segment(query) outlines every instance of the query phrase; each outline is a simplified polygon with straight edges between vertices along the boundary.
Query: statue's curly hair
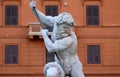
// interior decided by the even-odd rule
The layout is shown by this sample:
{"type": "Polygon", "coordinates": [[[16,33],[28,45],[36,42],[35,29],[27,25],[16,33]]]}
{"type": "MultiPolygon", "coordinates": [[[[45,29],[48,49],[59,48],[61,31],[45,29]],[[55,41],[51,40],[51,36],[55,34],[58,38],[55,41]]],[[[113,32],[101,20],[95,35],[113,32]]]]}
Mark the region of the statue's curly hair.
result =
{"type": "Polygon", "coordinates": [[[56,24],[63,24],[64,23],[69,24],[69,25],[74,27],[75,25],[74,19],[73,18],[70,13],[64,12],[62,13],[60,13],[57,18],[56,22],[58,23],[56,24]]]}

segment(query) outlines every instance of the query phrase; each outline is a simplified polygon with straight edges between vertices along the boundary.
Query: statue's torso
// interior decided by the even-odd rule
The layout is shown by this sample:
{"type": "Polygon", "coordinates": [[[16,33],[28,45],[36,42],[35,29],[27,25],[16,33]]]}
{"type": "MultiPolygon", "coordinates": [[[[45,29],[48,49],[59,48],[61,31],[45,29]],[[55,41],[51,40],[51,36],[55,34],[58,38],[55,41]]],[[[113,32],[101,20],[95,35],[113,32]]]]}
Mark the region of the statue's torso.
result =
{"type": "MultiPolygon", "coordinates": [[[[71,45],[67,46],[69,47],[61,51],[57,51],[56,54],[57,52],[58,59],[56,56],[55,61],[57,62],[61,64],[62,64],[63,68],[67,71],[64,71],[68,74],[73,66],[74,66],[74,64],[80,63],[79,60],[78,56],[76,55],[78,54],[77,51],[78,53],[77,46],[77,39],[75,35],[75,37],[70,36],[66,37],[64,38],[67,38],[69,37],[73,39],[68,39],[67,41],[63,41],[63,43],[68,43],[66,42],[72,41],[71,45]],[[60,60],[58,60],[59,57],[60,60]]],[[[54,28],[52,34],[51,39],[53,42],[57,41],[56,35],[57,37],[56,33],[57,35],[57,26],[55,22],[54,24],[54,28]]]]}
{"type": "MultiPolygon", "coordinates": [[[[79,63],[79,59],[77,55],[77,39],[75,39],[73,38],[73,40],[68,40],[68,41],[73,41],[73,43],[71,43],[71,45],[69,47],[61,51],[56,52],[60,60],[60,61],[56,58],[56,60],[58,63],[62,64],[63,68],[65,68],[66,71],[64,72],[69,73],[69,72],[74,65],[75,64],[79,63]],[[74,40],[74,41],[73,41],[74,40]]],[[[68,36],[71,37],[71,36],[68,36]]],[[[67,42],[66,43],[67,43],[67,42]]]]}

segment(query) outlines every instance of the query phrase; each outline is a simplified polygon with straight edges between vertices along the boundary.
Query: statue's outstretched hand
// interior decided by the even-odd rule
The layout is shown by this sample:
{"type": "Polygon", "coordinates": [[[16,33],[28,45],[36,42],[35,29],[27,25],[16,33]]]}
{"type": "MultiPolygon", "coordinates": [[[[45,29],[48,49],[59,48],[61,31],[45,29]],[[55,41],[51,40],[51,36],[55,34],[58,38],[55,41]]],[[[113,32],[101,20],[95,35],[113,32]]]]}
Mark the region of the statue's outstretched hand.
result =
{"type": "Polygon", "coordinates": [[[41,35],[48,35],[48,30],[46,29],[42,29],[41,33],[43,34],[41,35]]]}
{"type": "Polygon", "coordinates": [[[36,2],[33,0],[31,0],[30,3],[30,8],[35,8],[36,6],[36,2]]]}

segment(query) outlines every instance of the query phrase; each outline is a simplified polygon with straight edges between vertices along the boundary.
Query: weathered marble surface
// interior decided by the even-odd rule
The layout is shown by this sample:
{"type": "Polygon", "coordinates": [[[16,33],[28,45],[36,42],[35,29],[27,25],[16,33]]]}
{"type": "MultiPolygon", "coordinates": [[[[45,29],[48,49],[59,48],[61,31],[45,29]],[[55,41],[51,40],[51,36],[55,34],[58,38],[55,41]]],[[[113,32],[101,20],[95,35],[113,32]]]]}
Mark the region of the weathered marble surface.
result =
{"type": "MultiPolygon", "coordinates": [[[[44,29],[40,32],[42,32],[43,40],[44,38],[45,45],[49,53],[56,53],[55,62],[50,63],[46,65],[44,69],[45,75],[47,77],[64,77],[64,75],[71,75],[71,77],[84,77],[84,75],[82,71],[82,65],[78,57],[77,40],[75,33],[73,32],[71,28],[75,26],[74,20],[71,15],[72,14],[70,14],[66,12],[61,13],[57,16],[54,17],[50,16],[46,16],[40,11],[36,9],[36,11],[38,15],[33,11],[33,14],[34,12],[35,16],[39,16],[39,22],[40,20],[41,24],[55,27],[53,29],[52,35],[50,40],[48,36],[48,30],[46,29],[44,29]],[[63,71],[65,72],[60,72],[63,71]],[[47,68],[48,67],[50,68],[47,68]],[[59,71],[60,70],[62,71],[59,71]]],[[[31,1],[30,4],[31,9],[33,10],[33,6],[34,7],[36,6],[34,1],[31,1]]]]}

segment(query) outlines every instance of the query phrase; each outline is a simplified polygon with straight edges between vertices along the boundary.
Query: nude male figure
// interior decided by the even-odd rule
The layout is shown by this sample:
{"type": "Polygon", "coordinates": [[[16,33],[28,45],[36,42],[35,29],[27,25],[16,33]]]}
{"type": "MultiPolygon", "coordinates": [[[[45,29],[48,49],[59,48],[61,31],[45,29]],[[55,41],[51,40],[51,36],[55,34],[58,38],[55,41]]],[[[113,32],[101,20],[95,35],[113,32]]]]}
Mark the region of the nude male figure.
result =
{"type": "MultiPolygon", "coordinates": [[[[77,43],[77,39],[75,34],[72,30],[71,28],[75,26],[74,21],[74,20],[71,15],[72,14],[70,14],[66,12],[61,13],[57,16],[54,17],[50,16],[46,16],[40,11],[36,9],[36,11],[42,24],[50,26],[53,26],[53,30],[52,35],[50,40],[48,36],[48,30],[46,29],[44,29],[40,32],[42,32],[43,40],[44,38],[45,45],[49,53],[56,53],[57,55],[57,57],[55,57],[55,62],[59,64],[60,64],[60,65],[63,69],[65,73],[65,75],[70,75],[72,77],[84,77],[84,75],[82,71],[82,65],[78,57],[77,43]]],[[[30,4],[31,9],[34,9],[32,8],[36,6],[36,5],[34,1],[31,1],[30,4]]]]}

